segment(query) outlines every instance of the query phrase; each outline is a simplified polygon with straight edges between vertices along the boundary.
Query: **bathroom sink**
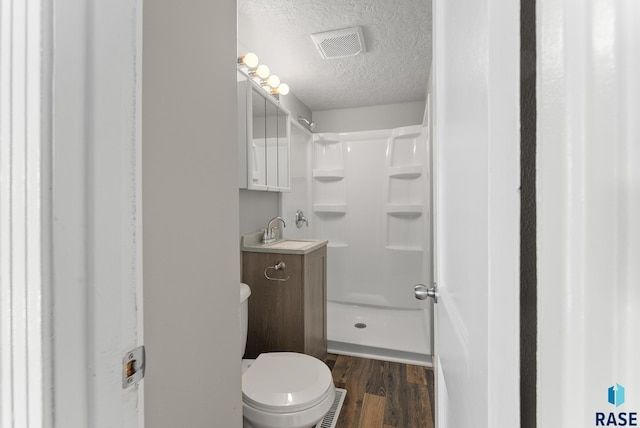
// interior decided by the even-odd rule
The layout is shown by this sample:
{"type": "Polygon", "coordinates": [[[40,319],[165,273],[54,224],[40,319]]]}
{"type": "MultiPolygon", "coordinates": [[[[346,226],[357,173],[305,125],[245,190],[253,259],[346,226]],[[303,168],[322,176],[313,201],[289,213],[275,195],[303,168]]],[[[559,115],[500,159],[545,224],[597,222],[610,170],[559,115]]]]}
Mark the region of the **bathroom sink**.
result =
{"type": "Polygon", "coordinates": [[[241,236],[241,247],[242,251],[255,252],[262,252],[288,254],[298,254],[302,255],[307,254],[327,245],[328,240],[310,239],[284,239],[280,237],[277,241],[265,244],[261,242],[263,231],[241,236]]]}
{"type": "Polygon", "coordinates": [[[283,241],[276,242],[267,246],[271,249],[294,250],[302,250],[317,244],[317,241],[310,241],[288,240],[281,240],[283,241]]]}

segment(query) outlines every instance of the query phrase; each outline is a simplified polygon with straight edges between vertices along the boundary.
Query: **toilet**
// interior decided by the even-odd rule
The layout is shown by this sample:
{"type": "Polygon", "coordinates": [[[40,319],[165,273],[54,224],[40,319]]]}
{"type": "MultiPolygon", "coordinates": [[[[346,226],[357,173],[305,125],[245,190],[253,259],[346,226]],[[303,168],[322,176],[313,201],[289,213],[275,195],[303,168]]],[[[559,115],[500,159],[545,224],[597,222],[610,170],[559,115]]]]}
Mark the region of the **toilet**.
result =
{"type": "MultiPolygon", "coordinates": [[[[242,360],[243,426],[251,428],[301,428],[314,427],[331,408],[335,397],[335,389],[329,368],[321,361],[309,355],[291,352],[271,352],[261,354],[254,360],[242,360]]],[[[240,314],[242,341],[241,358],[245,353],[248,327],[248,299],[251,293],[249,285],[240,283],[240,314]]]]}

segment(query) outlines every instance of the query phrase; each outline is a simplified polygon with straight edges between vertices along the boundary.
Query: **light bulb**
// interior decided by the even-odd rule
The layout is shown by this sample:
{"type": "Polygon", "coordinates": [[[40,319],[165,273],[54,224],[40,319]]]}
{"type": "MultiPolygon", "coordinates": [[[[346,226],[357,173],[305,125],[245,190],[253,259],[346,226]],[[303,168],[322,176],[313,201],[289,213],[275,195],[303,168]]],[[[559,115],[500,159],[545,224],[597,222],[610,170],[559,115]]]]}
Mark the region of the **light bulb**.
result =
{"type": "Polygon", "coordinates": [[[280,80],[279,77],[275,75],[271,75],[268,79],[267,82],[270,87],[275,89],[276,87],[277,89],[280,84],[280,80]]]}
{"type": "Polygon", "coordinates": [[[257,68],[255,72],[256,75],[262,79],[267,79],[269,76],[270,72],[269,68],[266,65],[262,64],[257,67],[257,68]]]}
{"type": "Polygon", "coordinates": [[[250,52],[243,56],[238,58],[238,63],[243,64],[251,68],[255,68],[258,64],[258,59],[257,55],[251,52],[250,52]]]}
{"type": "Polygon", "coordinates": [[[289,86],[285,83],[283,83],[278,86],[277,90],[280,95],[286,95],[289,93],[290,89],[289,86]]]}

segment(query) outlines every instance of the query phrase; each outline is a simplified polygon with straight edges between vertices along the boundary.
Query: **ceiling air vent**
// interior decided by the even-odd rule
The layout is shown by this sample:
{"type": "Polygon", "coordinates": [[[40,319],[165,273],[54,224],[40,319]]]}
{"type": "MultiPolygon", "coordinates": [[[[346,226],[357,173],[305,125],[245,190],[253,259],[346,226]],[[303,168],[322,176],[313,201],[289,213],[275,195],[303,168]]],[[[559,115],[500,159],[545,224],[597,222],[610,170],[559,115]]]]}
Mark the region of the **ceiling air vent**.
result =
{"type": "Polygon", "coordinates": [[[313,34],[311,36],[321,56],[325,59],[331,59],[340,58],[357,55],[366,51],[362,30],[361,26],[313,34]]]}

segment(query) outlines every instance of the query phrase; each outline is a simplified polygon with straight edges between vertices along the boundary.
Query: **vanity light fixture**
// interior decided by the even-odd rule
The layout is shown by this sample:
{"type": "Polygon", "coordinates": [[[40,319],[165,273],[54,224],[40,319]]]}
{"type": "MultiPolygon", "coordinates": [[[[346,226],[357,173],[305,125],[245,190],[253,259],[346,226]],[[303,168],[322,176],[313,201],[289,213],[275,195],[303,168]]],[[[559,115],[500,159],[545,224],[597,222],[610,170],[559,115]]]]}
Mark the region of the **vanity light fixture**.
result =
{"type": "Polygon", "coordinates": [[[259,77],[261,79],[266,79],[268,78],[270,74],[270,70],[269,69],[266,65],[262,64],[261,64],[254,70],[249,72],[250,75],[259,77]]]}
{"type": "Polygon", "coordinates": [[[276,90],[277,91],[279,95],[286,95],[288,94],[290,89],[288,85],[285,83],[281,83],[276,90]]]}
{"type": "Polygon", "coordinates": [[[258,65],[259,61],[257,55],[251,52],[250,52],[245,55],[238,58],[238,64],[241,64],[246,66],[250,68],[254,68],[258,65]]]}
{"type": "Polygon", "coordinates": [[[238,57],[238,70],[254,81],[259,85],[267,92],[275,96],[282,95],[286,95],[291,91],[287,84],[281,82],[278,76],[270,75],[270,69],[264,64],[259,64],[257,55],[253,53],[247,53],[246,55],[238,57]]]}
{"type": "Polygon", "coordinates": [[[288,85],[284,83],[280,84],[277,88],[272,88],[268,85],[263,82],[262,88],[268,92],[273,95],[286,95],[289,93],[290,89],[288,85]]]}
{"type": "Polygon", "coordinates": [[[273,89],[277,89],[281,83],[279,77],[275,75],[271,75],[268,79],[267,82],[268,86],[273,89]]]}

